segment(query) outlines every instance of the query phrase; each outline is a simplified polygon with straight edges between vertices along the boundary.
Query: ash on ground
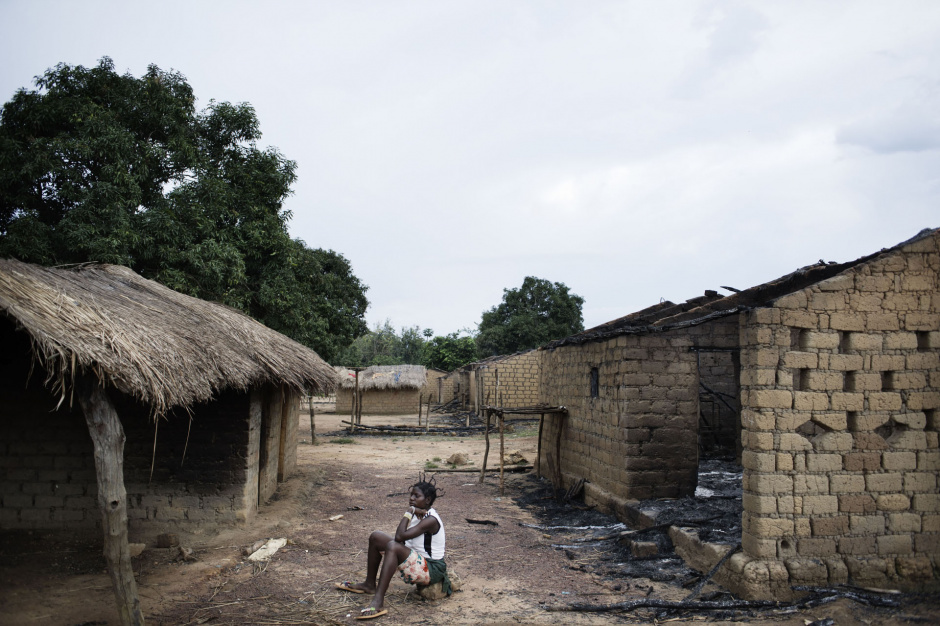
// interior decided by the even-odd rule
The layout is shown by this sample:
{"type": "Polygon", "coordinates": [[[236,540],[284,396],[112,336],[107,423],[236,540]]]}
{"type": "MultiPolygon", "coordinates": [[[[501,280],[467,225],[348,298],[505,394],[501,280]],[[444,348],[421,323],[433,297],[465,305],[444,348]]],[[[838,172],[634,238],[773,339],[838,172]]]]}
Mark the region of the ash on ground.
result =
{"type": "Polygon", "coordinates": [[[681,499],[639,501],[635,508],[641,511],[643,520],[630,527],[610,515],[601,513],[579,501],[565,502],[556,497],[549,481],[529,475],[521,479],[521,495],[515,499],[519,505],[532,511],[540,522],[535,528],[551,539],[553,547],[564,552],[572,562],[571,569],[591,572],[627,589],[639,579],[686,587],[694,585],[702,576],[688,567],[674,551],[668,532],[669,525],[694,526],[704,541],[736,545],[741,536],[741,511],[742,477],[740,467],[730,461],[708,460],[701,464],[699,472],[699,487],[695,496],[681,499]]]}

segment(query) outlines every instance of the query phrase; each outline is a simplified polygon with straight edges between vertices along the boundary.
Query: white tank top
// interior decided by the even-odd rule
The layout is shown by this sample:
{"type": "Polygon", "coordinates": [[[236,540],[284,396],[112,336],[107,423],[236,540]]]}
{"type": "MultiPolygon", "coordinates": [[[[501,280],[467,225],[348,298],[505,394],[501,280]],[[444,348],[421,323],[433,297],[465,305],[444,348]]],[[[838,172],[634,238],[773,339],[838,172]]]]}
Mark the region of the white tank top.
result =
{"type": "MultiPolygon", "coordinates": [[[[414,550],[425,558],[439,560],[444,558],[445,550],[445,535],[444,526],[441,518],[434,508],[428,510],[427,515],[433,516],[439,522],[439,529],[435,534],[426,533],[405,541],[405,545],[414,550]]],[[[409,523],[408,528],[415,526],[422,520],[415,516],[409,523]]]]}

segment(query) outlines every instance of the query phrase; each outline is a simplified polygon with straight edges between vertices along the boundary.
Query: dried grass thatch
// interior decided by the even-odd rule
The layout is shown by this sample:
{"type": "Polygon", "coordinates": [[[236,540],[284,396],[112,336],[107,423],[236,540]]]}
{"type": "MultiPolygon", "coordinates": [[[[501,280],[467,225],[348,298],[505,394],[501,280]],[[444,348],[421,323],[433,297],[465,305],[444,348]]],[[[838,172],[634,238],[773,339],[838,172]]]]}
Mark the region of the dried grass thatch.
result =
{"type": "Polygon", "coordinates": [[[48,268],[0,258],[0,308],[32,337],[34,355],[44,364],[54,389],[64,397],[79,371],[93,371],[100,380],[152,406],[156,414],[210,399],[219,391],[226,388],[245,389],[259,382],[271,382],[320,391],[331,391],[336,381],[334,370],[313,351],[233,309],[185,295],[141,277],[126,267],[94,264],[72,269],[48,268]]]}
{"type": "MultiPolygon", "coordinates": [[[[392,366],[371,366],[359,372],[359,390],[383,390],[420,389],[426,384],[427,374],[425,366],[415,365],[396,365],[392,366]]],[[[337,370],[339,375],[341,387],[345,389],[353,389],[356,384],[355,372],[339,366],[337,370]]]]}

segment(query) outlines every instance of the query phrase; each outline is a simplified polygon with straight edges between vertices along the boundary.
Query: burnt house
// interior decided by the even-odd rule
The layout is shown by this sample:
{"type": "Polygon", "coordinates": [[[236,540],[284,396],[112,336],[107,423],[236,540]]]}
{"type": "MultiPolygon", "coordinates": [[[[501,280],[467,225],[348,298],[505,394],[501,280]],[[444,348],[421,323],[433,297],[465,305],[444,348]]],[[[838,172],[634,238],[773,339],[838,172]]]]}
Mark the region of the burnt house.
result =
{"type": "Polygon", "coordinates": [[[568,419],[549,422],[543,436],[553,438],[562,430],[559,464],[566,483],[584,478],[586,499],[626,519],[635,500],[694,496],[701,454],[725,454],[743,464],[742,551],[729,559],[715,579],[740,594],[756,598],[784,598],[792,595],[792,585],[856,584],[881,587],[919,587],[937,581],[940,562],[940,495],[938,491],[940,410],[940,230],[926,230],[899,245],[847,263],[817,263],[773,281],[723,297],[714,291],[679,305],[665,302],[542,347],[539,401],[568,408],[568,419]]]}

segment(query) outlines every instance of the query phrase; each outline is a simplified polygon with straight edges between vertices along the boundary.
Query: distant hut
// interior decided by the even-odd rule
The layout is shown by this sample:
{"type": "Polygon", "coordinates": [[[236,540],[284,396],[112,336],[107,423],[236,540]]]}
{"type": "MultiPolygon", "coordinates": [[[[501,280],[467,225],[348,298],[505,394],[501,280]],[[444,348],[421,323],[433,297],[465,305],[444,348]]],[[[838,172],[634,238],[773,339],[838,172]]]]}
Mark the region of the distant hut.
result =
{"type": "MultiPolygon", "coordinates": [[[[394,365],[390,366],[371,366],[358,372],[358,386],[362,400],[362,413],[385,415],[417,413],[421,395],[427,381],[427,372],[424,366],[416,365],[394,365]]],[[[353,395],[356,388],[356,372],[351,369],[340,367],[336,369],[339,375],[339,387],[336,393],[336,412],[339,414],[351,412],[353,395]]]]}
{"type": "Polygon", "coordinates": [[[335,383],[335,371],[312,351],[232,309],[183,295],[116,265],[88,265],[70,269],[47,268],[11,260],[0,260],[0,465],[0,528],[92,530],[103,525],[107,556],[124,622],[139,622],[139,607],[127,547],[128,526],[139,537],[167,528],[248,520],[295,466],[299,401],[302,390],[329,391],[335,383]]]}

